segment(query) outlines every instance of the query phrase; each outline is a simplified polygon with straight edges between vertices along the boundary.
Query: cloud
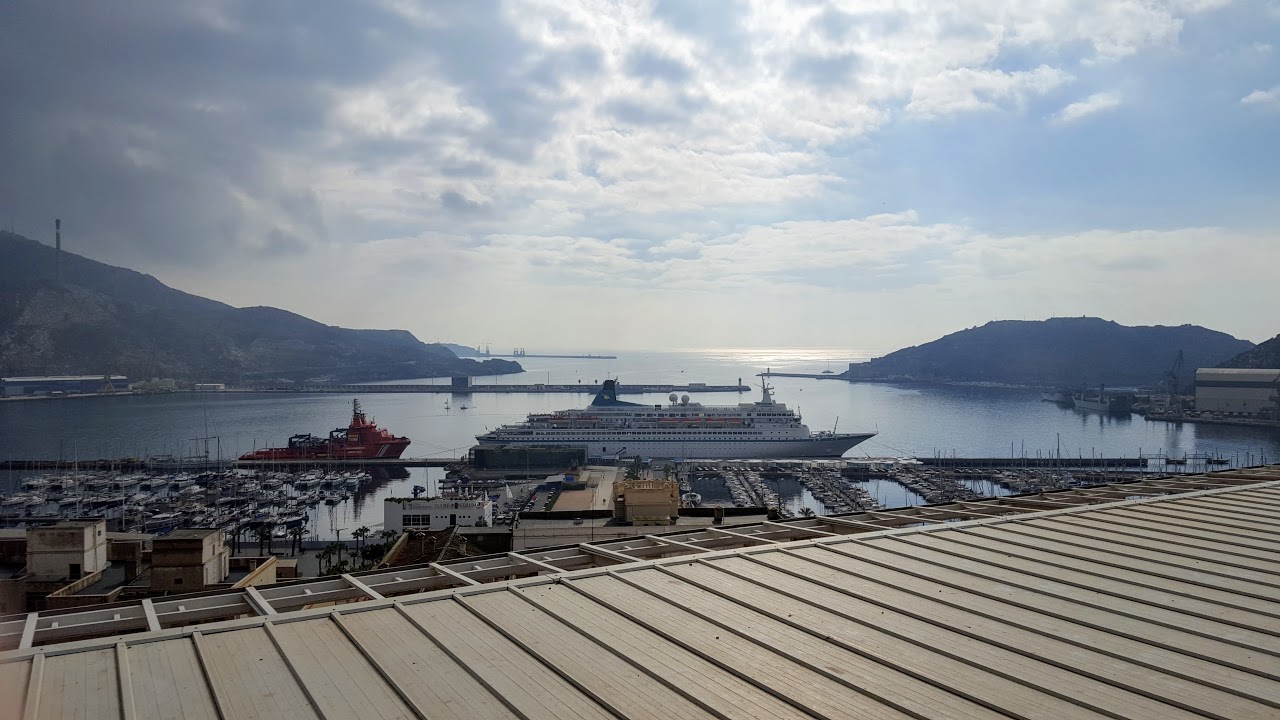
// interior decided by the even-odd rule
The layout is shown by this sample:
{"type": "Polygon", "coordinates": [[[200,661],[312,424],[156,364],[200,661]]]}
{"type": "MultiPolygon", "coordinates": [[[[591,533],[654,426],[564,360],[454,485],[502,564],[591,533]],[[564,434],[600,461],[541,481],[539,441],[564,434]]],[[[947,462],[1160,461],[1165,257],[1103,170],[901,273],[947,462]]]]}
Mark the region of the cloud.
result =
{"type": "Polygon", "coordinates": [[[1244,105],[1254,105],[1263,106],[1280,105],[1280,84],[1267,90],[1256,90],[1243,97],[1240,102],[1244,105]]]}
{"type": "Polygon", "coordinates": [[[905,106],[908,113],[924,117],[933,117],[957,112],[993,109],[1003,104],[1021,105],[1030,96],[1043,94],[1073,80],[1070,74],[1058,69],[1042,65],[1031,71],[974,70],[969,68],[956,69],[920,80],[913,89],[910,102],[905,106]]]}
{"type": "Polygon", "coordinates": [[[799,55],[793,59],[787,73],[790,78],[808,83],[818,88],[827,89],[850,82],[854,77],[854,73],[858,60],[857,55],[852,52],[828,57],[823,56],[799,55]]]}
{"type": "Polygon", "coordinates": [[[682,62],[674,58],[669,57],[651,48],[638,48],[629,54],[625,62],[626,71],[633,76],[658,79],[675,84],[682,84],[691,77],[692,72],[690,68],[682,62]]]}
{"type": "MultiPolygon", "coordinates": [[[[1253,338],[1274,334],[1273,323],[1248,310],[1275,301],[1270,264],[1256,260],[1274,255],[1271,233],[1210,227],[1139,230],[1092,229],[1061,233],[997,234],[962,224],[926,222],[910,210],[826,221],[792,221],[749,226],[732,233],[687,235],[653,248],[633,238],[500,233],[475,239],[454,235],[427,235],[379,241],[352,255],[339,248],[245,267],[236,277],[246,295],[263,304],[303,303],[350,325],[370,316],[394,317],[398,307],[426,305],[447,296],[460,311],[413,318],[404,324],[423,337],[475,338],[477,333],[547,346],[674,347],[763,340],[741,336],[742,318],[751,318],[774,346],[812,345],[816,336],[833,345],[886,351],[997,317],[1094,314],[1132,323],[1198,323],[1253,338]],[[1170,277],[1200,278],[1212,267],[1233,267],[1233,293],[1164,293],[1170,277]],[[339,276],[345,287],[378,287],[353,306],[318,278],[339,276]],[[431,282],[421,280],[425,271],[435,271],[431,282]],[[311,281],[292,288],[296,278],[311,281]]],[[[191,283],[211,283],[207,274],[191,283]]]]}
{"type": "MultiPolygon", "coordinates": [[[[120,0],[105,6],[50,1],[0,4],[0,84],[7,102],[0,125],[0,219],[38,237],[60,215],[70,246],[109,262],[131,265],[238,304],[274,302],[331,322],[360,322],[314,278],[349,272],[380,289],[379,277],[419,275],[416,286],[448,285],[472,322],[495,322],[474,289],[505,283],[508,305],[539,305],[545,317],[579,311],[557,276],[623,304],[613,288],[661,287],[679,309],[695,294],[729,318],[753,285],[812,299],[810,288],[856,295],[853,281],[887,292],[974,294],[954,286],[943,267],[1010,282],[1033,273],[1034,257],[988,236],[1039,238],[1026,248],[1093,227],[1075,211],[1097,174],[1073,174],[1073,159],[1107,154],[1122,138],[1107,136],[1036,164],[1023,151],[1062,142],[1042,121],[1072,122],[1117,100],[1098,81],[1173,105],[1186,99],[1169,88],[1177,47],[1192,65],[1250,41],[1211,25],[1180,49],[1185,29],[1217,19],[1219,2],[1123,0],[1105,3],[908,4],[886,9],[817,0],[621,3],[480,0],[463,4],[384,0],[317,6],[304,0],[191,6],[120,0]],[[984,180],[980,199],[936,213],[973,167],[984,180]],[[1036,191],[1061,198],[1057,219],[1039,219],[1026,198],[1036,191]],[[879,211],[913,206],[933,222],[879,211]]],[[[1111,208],[1121,227],[1169,226],[1163,211],[1153,220],[1126,205],[1111,208]]],[[[1218,171],[1256,185],[1231,197],[1269,196],[1269,175],[1218,171]]],[[[386,304],[388,324],[424,323],[403,304],[386,304]]],[[[1274,225],[1268,210],[1242,207],[1241,224],[1274,225]]],[[[1171,128],[1211,133],[1213,117],[1199,116],[1171,128]]],[[[1253,69],[1262,76],[1273,54],[1257,49],[1253,69]]],[[[1264,104],[1274,89],[1248,95],[1243,104],[1264,104]]],[[[1169,148],[1153,146],[1153,156],[1186,158],[1169,148]]]]}
{"type": "Polygon", "coordinates": [[[1123,100],[1118,93],[1101,92],[1090,95],[1084,100],[1072,103],[1063,108],[1054,118],[1056,122],[1063,124],[1072,123],[1091,115],[1118,107],[1123,100]]]}

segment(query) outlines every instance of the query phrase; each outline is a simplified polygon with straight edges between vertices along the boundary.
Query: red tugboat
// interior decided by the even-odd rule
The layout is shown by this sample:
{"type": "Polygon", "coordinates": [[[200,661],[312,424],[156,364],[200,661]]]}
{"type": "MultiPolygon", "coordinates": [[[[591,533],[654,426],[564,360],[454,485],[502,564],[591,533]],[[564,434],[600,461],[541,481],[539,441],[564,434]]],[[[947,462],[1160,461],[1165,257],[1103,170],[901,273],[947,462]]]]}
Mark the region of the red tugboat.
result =
{"type": "Polygon", "coordinates": [[[336,459],[398,459],[410,443],[408,437],[397,437],[368,420],[362,410],[358,400],[353,400],[353,415],[349,427],[332,430],[327,439],[307,434],[291,436],[286,448],[265,448],[241,455],[240,459],[262,461],[283,460],[336,459]]]}

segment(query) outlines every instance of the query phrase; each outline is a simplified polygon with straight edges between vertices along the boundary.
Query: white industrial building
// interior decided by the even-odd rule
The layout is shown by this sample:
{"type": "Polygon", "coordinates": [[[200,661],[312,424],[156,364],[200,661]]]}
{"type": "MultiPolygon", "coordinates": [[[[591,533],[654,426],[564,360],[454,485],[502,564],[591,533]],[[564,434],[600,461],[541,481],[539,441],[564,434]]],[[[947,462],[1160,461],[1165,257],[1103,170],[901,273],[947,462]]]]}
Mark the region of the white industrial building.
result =
{"type": "Polygon", "coordinates": [[[452,526],[491,526],[493,522],[494,506],[493,502],[485,498],[434,497],[430,498],[389,498],[384,501],[384,526],[386,530],[401,532],[407,529],[414,529],[435,531],[446,529],[452,526]]]}
{"type": "Polygon", "coordinates": [[[1280,391],[1280,369],[1253,369],[1201,368],[1196,371],[1195,394],[1197,411],[1202,412],[1238,415],[1262,415],[1275,414],[1278,408],[1277,395],[1280,391]]]}

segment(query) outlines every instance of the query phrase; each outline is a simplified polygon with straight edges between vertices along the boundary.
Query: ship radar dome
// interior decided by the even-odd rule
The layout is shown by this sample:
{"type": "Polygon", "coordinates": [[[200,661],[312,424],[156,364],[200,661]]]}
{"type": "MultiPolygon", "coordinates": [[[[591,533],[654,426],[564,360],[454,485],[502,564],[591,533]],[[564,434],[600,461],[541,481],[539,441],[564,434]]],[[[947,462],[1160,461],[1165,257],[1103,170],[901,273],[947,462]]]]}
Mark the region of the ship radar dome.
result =
{"type": "Polygon", "coordinates": [[[687,394],[685,394],[681,396],[681,403],[687,405],[690,401],[690,396],[687,394]]]}
{"type": "Polygon", "coordinates": [[[669,401],[673,403],[677,402],[678,398],[677,394],[672,392],[669,396],[669,401]]]}

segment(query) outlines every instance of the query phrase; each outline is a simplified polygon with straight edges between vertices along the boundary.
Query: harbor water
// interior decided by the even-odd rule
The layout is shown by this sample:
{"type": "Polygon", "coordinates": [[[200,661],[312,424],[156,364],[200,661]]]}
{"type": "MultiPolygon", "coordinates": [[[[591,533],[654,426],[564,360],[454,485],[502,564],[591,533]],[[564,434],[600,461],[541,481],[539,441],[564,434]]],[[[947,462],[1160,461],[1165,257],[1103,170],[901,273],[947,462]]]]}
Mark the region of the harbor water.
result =
{"type": "MultiPolygon", "coordinates": [[[[778,377],[770,379],[776,400],[798,410],[811,430],[876,431],[880,434],[850,450],[847,457],[1054,457],[1136,457],[1140,454],[1179,457],[1201,453],[1228,458],[1234,464],[1255,464],[1280,457],[1280,431],[1263,428],[1149,422],[1137,415],[1119,417],[1083,412],[1041,401],[1038,388],[867,383],[778,377]]],[[[0,402],[0,459],[89,459],[203,454],[230,458],[257,448],[283,445],[291,434],[323,434],[348,422],[352,397],[344,394],[184,393],[167,395],[72,398],[0,402]]],[[[549,383],[582,384],[583,393],[376,394],[359,397],[365,409],[378,424],[412,439],[406,457],[459,457],[490,427],[523,420],[527,414],[587,405],[602,379],[617,378],[622,385],[648,383],[759,384],[757,373],[767,370],[801,373],[839,372],[861,355],[835,349],[727,350],[619,353],[617,359],[523,358],[524,374],[474,379],[472,384],[549,383]]],[[[319,508],[313,531],[322,538],[363,525],[381,526],[383,498],[410,495],[415,484],[436,493],[443,471],[413,467],[399,476],[379,479],[336,506],[319,508]]],[[[879,503],[890,507],[921,502],[918,496],[893,481],[872,479],[861,484],[879,503]]],[[[780,497],[791,510],[822,508],[799,483],[778,487],[780,497]]],[[[757,401],[759,390],[748,393],[691,393],[693,401],[711,405],[757,401]]],[[[624,400],[665,404],[666,395],[625,395],[624,400]]],[[[0,490],[11,491],[22,472],[0,478],[0,490]]],[[[998,486],[973,480],[982,494],[1001,494],[998,486]]],[[[719,499],[713,487],[695,488],[708,503],[719,499]]],[[[407,382],[448,383],[446,378],[407,382]]]]}

